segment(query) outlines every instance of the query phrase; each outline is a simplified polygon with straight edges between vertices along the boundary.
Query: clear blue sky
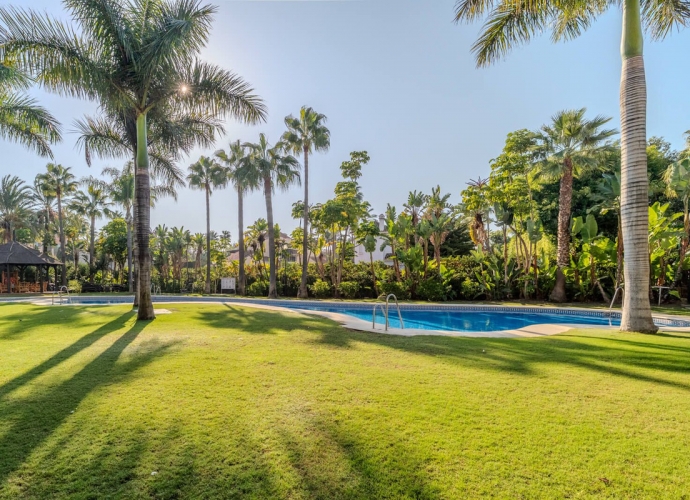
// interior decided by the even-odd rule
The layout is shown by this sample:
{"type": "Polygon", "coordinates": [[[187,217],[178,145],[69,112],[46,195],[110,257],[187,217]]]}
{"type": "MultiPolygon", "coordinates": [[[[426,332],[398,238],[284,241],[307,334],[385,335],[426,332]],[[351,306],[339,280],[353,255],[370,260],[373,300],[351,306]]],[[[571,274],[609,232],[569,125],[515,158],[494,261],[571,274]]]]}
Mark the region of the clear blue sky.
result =
{"type": "MultiPolygon", "coordinates": [[[[379,213],[389,201],[400,208],[410,190],[427,191],[438,183],[457,203],[468,179],[489,174],[489,160],[499,154],[507,133],[518,128],[537,128],[559,109],[587,107],[590,113],[612,116],[618,127],[620,13],[614,9],[578,40],[553,46],[546,35],[511,53],[506,60],[488,69],[476,69],[469,49],[481,26],[453,24],[453,0],[273,1],[214,1],[219,8],[210,42],[202,57],[239,74],[251,83],[269,106],[269,122],[253,128],[229,122],[226,136],[218,140],[217,147],[225,147],[230,140],[253,141],[264,131],[272,143],[283,133],[283,118],[306,104],[327,115],[332,137],[330,153],[315,155],[310,163],[310,199],[315,202],[328,200],[339,177],[339,166],[352,150],[367,150],[372,158],[361,180],[365,197],[379,213]]],[[[683,144],[683,132],[690,129],[690,97],[688,92],[690,32],[685,31],[659,43],[646,43],[646,59],[649,103],[648,134],[663,136],[679,149],[683,144]]],[[[197,233],[205,230],[203,193],[184,190],[177,201],[163,200],[152,213],[152,225],[182,226],[197,233]]],[[[46,160],[4,141],[0,174],[13,173],[29,181],[44,168],[46,160]]],[[[71,131],[73,119],[96,111],[97,105],[32,91],[71,131]]],[[[229,191],[218,191],[212,197],[212,228],[237,234],[236,197],[229,191]]],[[[121,166],[121,161],[98,162],[90,171],[75,146],[75,135],[67,133],[63,143],[55,147],[56,161],[72,167],[78,175],[98,174],[104,165],[121,166]]],[[[290,218],[291,203],[302,198],[300,187],[275,195],[275,219],[287,233],[298,223],[290,218]]],[[[5,1],[1,4],[24,4],[65,18],[59,0],[5,1]]],[[[263,196],[254,192],[246,202],[245,224],[265,215],[263,196]]],[[[200,154],[213,151],[197,151],[181,165],[186,168],[200,154]]]]}

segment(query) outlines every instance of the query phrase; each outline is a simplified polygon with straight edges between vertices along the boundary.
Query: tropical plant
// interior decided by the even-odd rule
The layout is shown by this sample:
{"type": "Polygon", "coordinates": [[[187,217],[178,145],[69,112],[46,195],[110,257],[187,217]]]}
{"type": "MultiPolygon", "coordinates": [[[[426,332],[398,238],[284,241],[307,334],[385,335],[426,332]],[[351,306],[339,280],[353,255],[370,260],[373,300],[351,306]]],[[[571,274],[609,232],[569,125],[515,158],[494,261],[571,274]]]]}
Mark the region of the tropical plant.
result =
{"type": "Polygon", "coordinates": [[[27,225],[32,214],[32,209],[34,205],[34,201],[30,187],[25,184],[22,180],[15,176],[5,175],[0,182],[0,228],[3,230],[5,242],[9,242],[15,240],[15,229],[19,227],[23,227],[27,225]]]}
{"type": "Polygon", "coordinates": [[[488,15],[483,31],[473,48],[478,66],[486,66],[500,59],[514,46],[527,42],[536,34],[551,29],[554,41],[576,38],[611,6],[622,6],[623,22],[621,49],[622,65],[621,90],[620,94],[622,163],[621,175],[622,191],[622,217],[626,264],[624,269],[626,290],[620,330],[651,332],[658,330],[652,320],[648,296],[649,270],[649,258],[647,237],[648,215],[647,203],[648,185],[645,144],[646,140],[646,87],[643,57],[643,22],[654,39],[662,39],[676,27],[684,26],[690,18],[690,10],[685,2],[669,2],[662,0],[647,0],[641,9],[641,0],[605,1],[595,3],[580,1],[556,3],[541,1],[524,3],[513,0],[478,2],[474,0],[457,0],[455,20],[472,22],[488,15]]]}
{"type": "Polygon", "coordinates": [[[549,180],[558,180],[560,184],[557,241],[557,270],[555,286],[550,295],[551,301],[562,302],[567,301],[564,270],[570,263],[569,253],[572,197],[573,193],[573,179],[584,169],[595,169],[601,167],[606,153],[612,148],[606,141],[618,132],[612,129],[602,130],[603,126],[610,121],[608,117],[598,116],[590,120],[585,119],[586,108],[576,110],[559,111],[552,119],[551,123],[542,127],[541,131],[536,134],[536,144],[534,148],[538,160],[537,167],[541,176],[549,180]]]}
{"type": "Polygon", "coordinates": [[[308,266],[309,210],[309,155],[316,151],[326,152],[330,146],[330,131],[324,125],[327,119],[325,115],[318,113],[311,108],[305,106],[300,109],[299,117],[289,116],[285,117],[285,124],[288,130],[284,134],[282,140],[293,153],[298,154],[302,153],[304,160],[304,185],[303,214],[302,272],[300,286],[298,294],[298,298],[308,298],[307,286],[308,266]]]}
{"type": "Polygon", "coordinates": [[[75,177],[71,172],[71,168],[63,166],[59,164],[49,163],[46,166],[46,172],[37,175],[37,182],[41,185],[41,189],[47,193],[54,195],[57,201],[60,244],[61,257],[63,260],[61,282],[62,287],[67,285],[66,261],[66,245],[64,225],[64,216],[62,208],[62,202],[65,196],[69,196],[77,190],[78,184],[75,177]]]}
{"type": "Polygon", "coordinates": [[[135,0],[123,4],[116,0],[89,1],[85,0],[67,0],[65,4],[78,27],[78,32],[58,21],[32,11],[16,9],[0,9],[2,46],[0,57],[16,55],[22,66],[33,70],[40,84],[58,93],[97,100],[108,115],[124,114],[128,124],[134,123],[136,128],[136,200],[135,218],[139,288],[138,319],[146,320],[155,318],[150,294],[151,260],[149,248],[150,214],[150,192],[147,118],[152,115],[188,110],[206,117],[219,117],[226,114],[252,123],[264,120],[265,108],[246,83],[231,73],[198,60],[197,56],[207,40],[215,8],[184,0],[135,0]]]}
{"type": "Polygon", "coordinates": [[[206,204],[206,225],[207,229],[206,238],[206,247],[207,265],[206,274],[205,293],[209,294],[211,290],[211,240],[210,217],[210,197],[214,189],[217,189],[225,186],[227,182],[227,173],[218,163],[207,157],[201,156],[198,161],[193,164],[188,168],[189,174],[187,177],[187,181],[190,188],[204,191],[206,204]]]}
{"type": "Polygon", "coordinates": [[[241,165],[247,160],[247,148],[238,141],[231,142],[228,151],[218,150],[215,154],[216,158],[223,162],[227,170],[227,177],[229,182],[234,186],[237,193],[238,201],[238,278],[237,292],[244,296],[246,283],[245,266],[245,253],[246,247],[244,233],[244,197],[247,192],[255,190],[259,188],[258,178],[254,177],[243,178],[239,174],[241,165]]]}
{"type": "Polygon", "coordinates": [[[282,142],[271,147],[263,133],[259,137],[258,143],[244,143],[249,150],[249,154],[244,160],[236,173],[242,182],[248,185],[254,185],[261,181],[266,203],[269,249],[269,298],[277,298],[276,265],[276,254],[272,199],[272,195],[276,187],[284,189],[300,181],[298,161],[292,156],[284,154],[285,146],[282,142]]]}
{"type": "Polygon", "coordinates": [[[0,63],[0,137],[21,144],[43,156],[53,157],[50,145],[61,140],[60,127],[58,121],[44,108],[38,105],[36,101],[22,93],[29,88],[31,81],[28,75],[21,71],[6,58],[4,62],[0,63]]]}
{"type": "Polygon", "coordinates": [[[53,192],[42,183],[39,175],[34,180],[32,191],[32,195],[39,211],[38,216],[39,221],[42,222],[42,253],[47,254],[49,248],[54,242],[54,234],[51,230],[51,225],[55,218],[55,209],[56,197],[53,192]]]}
{"type": "Polygon", "coordinates": [[[101,218],[108,213],[108,209],[112,204],[108,196],[105,184],[92,178],[87,178],[82,180],[82,184],[86,184],[86,191],[81,190],[75,193],[69,205],[70,209],[83,216],[89,218],[90,222],[89,255],[89,260],[90,274],[89,279],[93,284],[94,272],[95,245],[96,229],[95,230],[96,220],[101,218]]]}

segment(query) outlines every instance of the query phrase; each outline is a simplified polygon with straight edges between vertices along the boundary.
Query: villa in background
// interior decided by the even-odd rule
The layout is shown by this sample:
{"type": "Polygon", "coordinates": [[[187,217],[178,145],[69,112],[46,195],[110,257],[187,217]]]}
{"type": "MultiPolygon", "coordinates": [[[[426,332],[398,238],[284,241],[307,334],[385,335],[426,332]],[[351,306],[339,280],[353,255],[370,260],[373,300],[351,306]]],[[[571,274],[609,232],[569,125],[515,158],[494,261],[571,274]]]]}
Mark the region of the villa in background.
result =
{"type": "MultiPolygon", "coordinates": [[[[392,254],[390,246],[386,245],[383,237],[379,236],[378,235],[375,249],[370,258],[370,254],[365,249],[363,245],[357,245],[355,248],[355,253],[354,260],[355,264],[362,263],[369,263],[372,256],[375,262],[383,262],[389,266],[393,266],[392,254]]],[[[382,213],[378,219],[379,229],[382,234],[387,234],[385,217],[382,213]]]]}

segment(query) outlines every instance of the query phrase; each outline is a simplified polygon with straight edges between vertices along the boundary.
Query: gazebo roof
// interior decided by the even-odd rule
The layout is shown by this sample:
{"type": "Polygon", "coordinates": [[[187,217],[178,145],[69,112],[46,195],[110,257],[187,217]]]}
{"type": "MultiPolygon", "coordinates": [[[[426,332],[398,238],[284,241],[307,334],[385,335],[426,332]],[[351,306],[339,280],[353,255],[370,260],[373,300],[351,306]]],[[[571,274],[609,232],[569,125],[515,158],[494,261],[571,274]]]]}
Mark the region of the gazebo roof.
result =
{"type": "Polygon", "coordinates": [[[6,244],[0,245],[0,266],[10,265],[19,266],[51,266],[62,265],[62,262],[49,256],[40,253],[39,251],[17,242],[11,242],[6,244]]]}

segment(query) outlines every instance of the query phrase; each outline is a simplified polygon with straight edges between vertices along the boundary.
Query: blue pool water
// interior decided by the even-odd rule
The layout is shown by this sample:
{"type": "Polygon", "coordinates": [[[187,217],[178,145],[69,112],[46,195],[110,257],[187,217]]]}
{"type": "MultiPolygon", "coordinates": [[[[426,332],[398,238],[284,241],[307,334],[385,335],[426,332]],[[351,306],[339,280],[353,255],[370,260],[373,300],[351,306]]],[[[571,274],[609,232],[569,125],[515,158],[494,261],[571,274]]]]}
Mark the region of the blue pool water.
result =
{"type": "MultiPolygon", "coordinates": [[[[465,305],[451,306],[423,306],[407,304],[401,307],[405,328],[431,330],[466,332],[485,332],[517,329],[536,324],[557,324],[607,326],[620,326],[620,315],[618,311],[580,311],[573,309],[547,309],[543,311],[537,308],[499,307],[465,305]]],[[[191,297],[157,296],[153,298],[155,303],[188,302],[214,302],[235,304],[258,303],[294,309],[322,311],[344,314],[369,322],[372,320],[373,304],[285,300],[271,301],[259,299],[237,299],[217,297],[191,297]]],[[[72,303],[99,305],[132,303],[131,297],[107,297],[77,296],[72,298],[72,303]]],[[[660,326],[690,327],[690,321],[661,318],[655,318],[655,323],[660,326]]],[[[389,320],[391,328],[400,328],[400,323],[395,308],[390,308],[389,320]]],[[[380,325],[384,324],[383,314],[379,308],[375,322],[380,325]]]]}
{"type": "MultiPolygon", "coordinates": [[[[466,310],[438,310],[434,311],[422,310],[409,310],[403,309],[401,312],[405,328],[431,330],[473,332],[485,332],[517,329],[536,324],[571,324],[613,326],[620,326],[620,319],[598,316],[584,316],[552,314],[511,312],[490,312],[466,310]]],[[[299,307],[302,309],[327,311],[345,314],[371,322],[373,310],[337,308],[307,307],[299,307]]],[[[391,309],[389,313],[389,323],[391,328],[400,328],[400,322],[396,310],[391,309]]],[[[383,314],[377,310],[376,324],[384,325],[383,314]]]]}

